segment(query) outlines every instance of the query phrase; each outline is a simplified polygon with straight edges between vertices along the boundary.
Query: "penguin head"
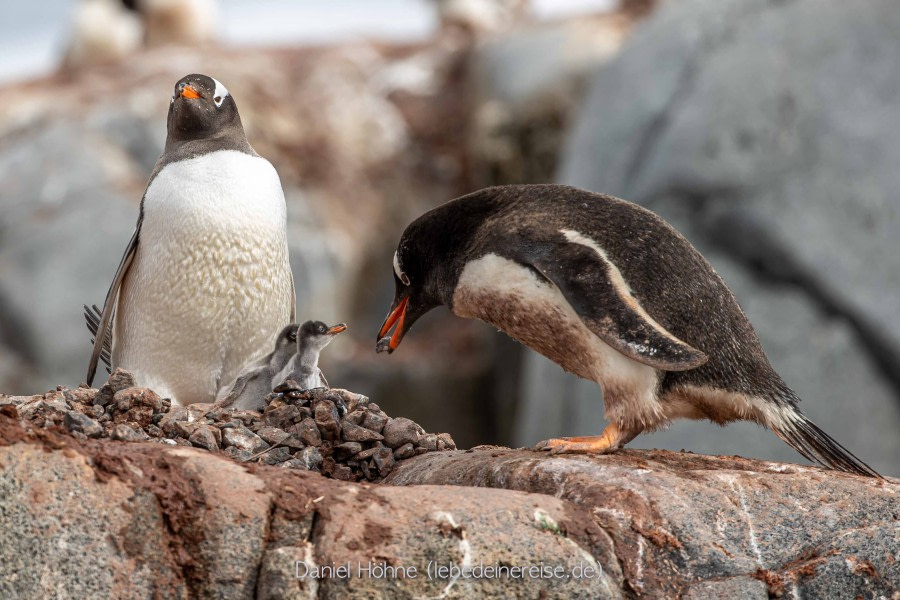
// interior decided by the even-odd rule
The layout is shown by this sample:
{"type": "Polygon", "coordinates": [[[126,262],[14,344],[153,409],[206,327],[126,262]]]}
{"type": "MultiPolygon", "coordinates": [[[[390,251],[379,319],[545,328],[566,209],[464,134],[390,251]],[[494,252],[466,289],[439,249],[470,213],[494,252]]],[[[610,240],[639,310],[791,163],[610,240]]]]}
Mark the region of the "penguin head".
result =
{"type": "Polygon", "coordinates": [[[395,293],[390,311],[379,332],[376,345],[376,352],[393,352],[412,325],[427,312],[440,305],[453,306],[453,296],[460,277],[474,248],[478,245],[478,229],[504,204],[496,191],[502,188],[489,188],[448,202],[427,212],[412,222],[403,233],[393,258],[395,293]],[[396,326],[391,337],[385,337],[396,326]]]}
{"type": "Polygon", "coordinates": [[[376,352],[393,352],[412,325],[422,316],[435,307],[452,302],[452,292],[458,280],[461,269],[459,251],[460,240],[435,231],[433,219],[412,223],[404,233],[393,258],[393,273],[395,285],[395,293],[390,312],[386,318],[378,334],[376,352]],[[393,327],[393,335],[386,337],[393,327]]]}
{"type": "Polygon", "coordinates": [[[170,103],[167,126],[169,141],[174,142],[209,138],[219,135],[228,130],[237,128],[242,133],[243,129],[235,102],[223,84],[211,77],[200,74],[192,74],[184,77],[176,83],[170,103]]]}
{"type": "Polygon", "coordinates": [[[297,335],[297,349],[300,354],[306,351],[312,351],[319,352],[332,341],[334,337],[347,329],[346,324],[341,323],[330,327],[320,321],[307,321],[300,326],[297,335]]]}
{"type": "Polygon", "coordinates": [[[298,324],[291,324],[284,327],[278,335],[276,339],[274,352],[271,359],[272,364],[282,365],[288,361],[296,349],[297,337],[300,325],[298,324]]]}

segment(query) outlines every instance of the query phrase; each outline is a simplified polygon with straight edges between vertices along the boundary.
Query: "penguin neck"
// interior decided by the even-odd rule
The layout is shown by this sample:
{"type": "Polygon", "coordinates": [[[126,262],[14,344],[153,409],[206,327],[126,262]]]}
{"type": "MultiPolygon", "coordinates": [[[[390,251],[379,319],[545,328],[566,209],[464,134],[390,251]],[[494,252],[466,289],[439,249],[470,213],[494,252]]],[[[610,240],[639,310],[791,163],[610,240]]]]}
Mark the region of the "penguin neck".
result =
{"type": "Polygon", "coordinates": [[[320,351],[316,350],[304,349],[298,356],[300,369],[304,372],[316,372],[318,369],[318,362],[320,351]]]}

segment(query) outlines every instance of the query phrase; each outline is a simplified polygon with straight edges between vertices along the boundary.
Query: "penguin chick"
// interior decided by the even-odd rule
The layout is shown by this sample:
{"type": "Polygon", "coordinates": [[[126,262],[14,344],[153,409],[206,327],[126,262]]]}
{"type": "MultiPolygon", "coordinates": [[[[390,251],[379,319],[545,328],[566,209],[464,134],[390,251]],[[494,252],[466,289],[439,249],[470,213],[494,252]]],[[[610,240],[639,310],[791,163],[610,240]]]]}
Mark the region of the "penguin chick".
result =
{"type": "Polygon", "coordinates": [[[272,382],[273,387],[279,385],[289,379],[296,381],[302,389],[311,389],[329,386],[318,366],[318,361],[320,353],[338,334],[346,330],[347,326],[343,323],[330,327],[319,321],[306,321],[299,329],[296,342],[296,352],[281,372],[276,375],[272,382]]]}
{"type": "Polygon", "coordinates": [[[139,382],[179,405],[213,402],[222,384],[234,380],[246,363],[269,352],[280,330],[295,319],[294,286],[288,258],[285,199],[278,174],[270,163],[255,152],[246,138],[235,101],[222,83],[206,75],[190,74],[175,84],[168,109],[166,146],[150,177],[140,208],[137,224],[108,291],[99,323],[85,381],[92,383],[100,357],[109,351],[113,369],[119,366],[133,373],[139,382]]]}
{"type": "Polygon", "coordinates": [[[553,439],[539,444],[540,448],[561,452],[603,453],[622,447],[642,432],[660,429],[676,418],[707,419],[720,424],[746,419],[768,427],[803,456],[833,469],[875,477],[880,476],[810,421],[798,408],[799,399],[772,368],[750,323],[722,279],[688,241],[655,213],[623,200],[562,185],[516,185],[490,188],[453,200],[422,215],[404,230],[393,260],[396,291],[391,310],[378,335],[376,350],[393,352],[413,323],[430,309],[445,304],[455,315],[486,321],[575,374],[601,385],[609,424],[600,436],[553,439]]]}
{"type": "Polygon", "coordinates": [[[229,407],[241,410],[249,410],[262,411],[266,405],[265,399],[272,390],[272,379],[285,367],[296,350],[299,324],[292,324],[285,327],[279,334],[276,340],[275,349],[268,355],[247,365],[238,377],[228,386],[222,388],[219,392],[216,405],[222,407],[229,407]]]}

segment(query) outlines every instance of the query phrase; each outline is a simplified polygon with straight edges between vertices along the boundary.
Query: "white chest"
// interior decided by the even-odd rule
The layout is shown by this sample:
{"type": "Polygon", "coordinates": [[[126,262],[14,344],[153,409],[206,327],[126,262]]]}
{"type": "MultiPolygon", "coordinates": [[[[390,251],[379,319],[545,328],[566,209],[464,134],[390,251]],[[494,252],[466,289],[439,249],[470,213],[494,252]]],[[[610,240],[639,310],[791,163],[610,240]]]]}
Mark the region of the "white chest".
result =
{"type": "Polygon", "coordinates": [[[285,200],[278,175],[270,163],[263,158],[231,150],[224,150],[167,165],[156,177],[145,194],[142,236],[150,241],[161,240],[176,236],[193,240],[203,236],[222,237],[260,236],[284,229],[286,220],[285,200]]]}

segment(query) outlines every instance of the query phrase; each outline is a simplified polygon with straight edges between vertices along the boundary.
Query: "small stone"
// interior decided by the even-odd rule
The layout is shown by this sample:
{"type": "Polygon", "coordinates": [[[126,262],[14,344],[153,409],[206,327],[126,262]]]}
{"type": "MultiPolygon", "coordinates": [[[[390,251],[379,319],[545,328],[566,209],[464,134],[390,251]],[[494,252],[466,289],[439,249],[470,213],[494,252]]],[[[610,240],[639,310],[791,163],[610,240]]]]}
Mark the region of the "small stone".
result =
{"type": "Polygon", "coordinates": [[[437,446],[437,450],[441,451],[446,450],[453,450],[457,449],[455,442],[449,433],[442,433],[438,435],[437,446]]]}
{"type": "Polygon", "coordinates": [[[174,437],[176,433],[175,422],[183,421],[187,421],[188,417],[188,413],[186,408],[179,406],[170,409],[157,424],[160,429],[169,437],[174,437]]]}
{"type": "Polygon", "coordinates": [[[99,392],[99,390],[91,388],[82,388],[80,387],[73,390],[68,390],[66,394],[68,400],[82,404],[94,404],[96,396],[99,392]]]}
{"type": "Polygon", "coordinates": [[[242,449],[232,446],[225,449],[224,453],[234,459],[240,462],[244,462],[250,459],[252,453],[244,449],[242,449]]]}
{"type": "Polygon", "coordinates": [[[316,405],[314,413],[315,417],[315,422],[323,439],[331,441],[339,440],[341,431],[339,414],[333,402],[329,400],[323,400],[316,405]]]}
{"type": "Polygon", "coordinates": [[[234,427],[222,431],[223,445],[231,447],[235,447],[241,450],[245,450],[252,454],[259,452],[268,448],[270,446],[258,436],[248,429],[244,427],[234,427]]]}
{"type": "Polygon", "coordinates": [[[318,448],[311,446],[309,446],[294,454],[294,457],[301,462],[306,470],[318,470],[323,462],[323,458],[318,448]]]}
{"type": "Polygon", "coordinates": [[[279,467],[285,468],[289,468],[302,469],[306,470],[307,468],[306,464],[302,461],[296,458],[292,458],[279,464],[279,467]]]}
{"type": "Polygon", "coordinates": [[[277,447],[268,452],[260,458],[260,461],[269,465],[275,465],[288,460],[292,458],[291,451],[288,447],[277,447]]]}
{"type": "Polygon", "coordinates": [[[287,379],[282,383],[277,386],[273,389],[273,392],[282,394],[291,391],[299,391],[302,389],[298,382],[292,379],[287,379]]]}
{"type": "Polygon", "coordinates": [[[124,423],[119,423],[113,427],[110,437],[115,440],[131,442],[145,441],[148,437],[145,432],[136,430],[132,427],[124,423]]]}
{"type": "Polygon", "coordinates": [[[364,476],[367,480],[372,481],[377,477],[377,471],[370,466],[369,461],[361,461],[359,465],[360,470],[364,476]]]}
{"type": "Polygon", "coordinates": [[[193,432],[188,439],[194,446],[204,448],[210,451],[215,451],[219,449],[219,445],[213,432],[213,428],[207,425],[199,425],[193,432]]]}
{"type": "Polygon", "coordinates": [[[65,426],[68,431],[73,432],[79,432],[89,437],[98,437],[102,435],[103,429],[100,423],[80,412],[76,411],[67,411],[65,414],[65,426]]]}
{"type": "Polygon", "coordinates": [[[263,426],[256,432],[265,442],[275,445],[291,435],[282,429],[270,426],[263,426]]]}
{"type": "Polygon", "coordinates": [[[375,447],[362,451],[353,456],[354,460],[359,461],[364,461],[372,457],[375,453],[379,451],[380,447],[375,447]]]}
{"type": "Polygon", "coordinates": [[[344,460],[361,452],[363,446],[359,443],[354,441],[350,441],[334,446],[333,450],[334,456],[336,460],[344,460]]]}
{"type": "Polygon", "coordinates": [[[370,400],[367,396],[361,394],[357,394],[352,392],[346,392],[346,396],[348,396],[347,405],[348,412],[352,412],[360,408],[368,405],[370,400]]]}
{"type": "Polygon", "coordinates": [[[395,461],[392,451],[388,448],[380,448],[379,451],[374,454],[372,458],[373,465],[378,469],[379,474],[383,477],[387,476],[394,467],[395,461]]]}
{"type": "Polygon", "coordinates": [[[215,403],[194,403],[185,407],[188,412],[188,421],[193,422],[202,418],[211,410],[215,407],[215,403]]]}
{"type": "Polygon", "coordinates": [[[145,427],[145,430],[149,436],[155,438],[159,438],[163,436],[163,433],[160,428],[152,424],[145,427]]]}
{"type": "Polygon", "coordinates": [[[342,425],[347,423],[351,423],[355,425],[360,425],[363,421],[366,415],[366,411],[360,410],[355,410],[357,411],[350,412],[341,419],[342,425]]]}
{"type": "Polygon", "coordinates": [[[166,445],[173,445],[171,446],[177,445],[177,443],[174,439],[168,438],[163,438],[160,442],[166,445]]]}
{"type": "Polygon", "coordinates": [[[269,425],[277,428],[286,430],[293,424],[301,420],[298,408],[290,405],[274,406],[270,405],[265,411],[263,417],[264,421],[269,425]]]}
{"type": "Polygon", "coordinates": [[[357,478],[355,478],[351,468],[345,464],[337,463],[334,467],[332,471],[332,478],[343,481],[353,481],[357,478]]]}
{"type": "Polygon", "coordinates": [[[113,402],[114,395],[120,391],[137,386],[136,380],[131,373],[120,368],[116,368],[110,375],[106,382],[100,389],[94,402],[106,406],[113,402]]]}
{"type": "Polygon", "coordinates": [[[199,426],[199,424],[182,421],[178,421],[174,423],[174,427],[178,437],[189,438],[199,426]]]}
{"type": "Polygon", "coordinates": [[[86,413],[95,418],[97,418],[105,413],[105,408],[101,405],[97,404],[93,404],[86,413]]]}
{"type": "Polygon", "coordinates": [[[394,419],[388,419],[382,431],[385,444],[391,448],[398,448],[403,445],[409,443],[415,444],[419,438],[419,434],[423,431],[421,427],[410,419],[401,417],[394,419]]]}
{"type": "Polygon", "coordinates": [[[408,443],[401,446],[394,451],[394,458],[397,460],[402,460],[416,455],[415,448],[412,443],[408,443]]]}
{"type": "Polygon", "coordinates": [[[320,446],[322,442],[321,435],[315,421],[311,418],[308,417],[298,424],[292,427],[293,431],[300,441],[307,446],[320,446]]]}
{"type": "Polygon", "coordinates": [[[345,399],[344,390],[334,389],[324,389],[324,399],[331,402],[337,409],[339,417],[348,413],[347,402],[348,398],[345,399]]]}
{"type": "Polygon", "coordinates": [[[371,431],[381,434],[385,425],[388,421],[388,417],[379,411],[367,410],[365,414],[363,421],[359,424],[363,427],[371,431]]]}
{"type": "Polygon", "coordinates": [[[420,437],[418,444],[419,448],[424,448],[429,451],[433,451],[437,450],[437,443],[438,439],[436,434],[431,433],[420,437]]]}
{"type": "Polygon", "coordinates": [[[346,422],[343,429],[342,436],[344,440],[354,442],[364,442],[379,441],[384,439],[382,435],[350,422],[346,422]]]}

